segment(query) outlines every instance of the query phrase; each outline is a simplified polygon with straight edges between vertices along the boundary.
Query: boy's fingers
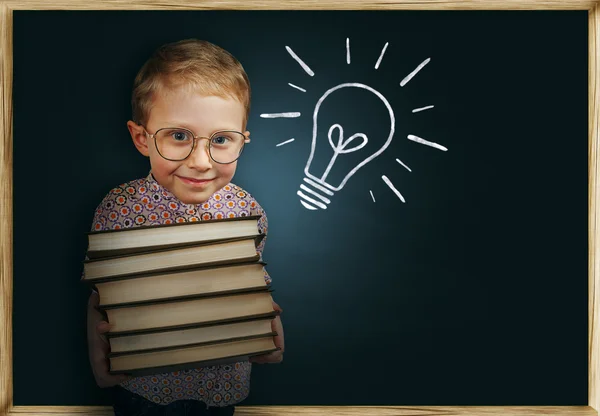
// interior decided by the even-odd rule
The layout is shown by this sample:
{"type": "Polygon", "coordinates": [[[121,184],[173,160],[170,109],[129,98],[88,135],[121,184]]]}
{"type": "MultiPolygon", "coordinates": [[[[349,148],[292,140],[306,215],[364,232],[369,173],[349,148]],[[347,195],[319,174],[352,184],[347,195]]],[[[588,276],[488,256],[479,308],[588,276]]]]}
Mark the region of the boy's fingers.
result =
{"type": "Polygon", "coordinates": [[[97,323],[96,328],[96,329],[99,334],[104,334],[110,331],[111,327],[111,325],[107,322],[105,321],[101,321],[97,323]]]}
{"type": "Polygon", "coordinates": [[[260,364],[271,363],[279,363],[283,361],[283,354],[281,351],[277,351],[268,354],[257,356],[251,357],[250,360],[251,362],[260,364]]]}

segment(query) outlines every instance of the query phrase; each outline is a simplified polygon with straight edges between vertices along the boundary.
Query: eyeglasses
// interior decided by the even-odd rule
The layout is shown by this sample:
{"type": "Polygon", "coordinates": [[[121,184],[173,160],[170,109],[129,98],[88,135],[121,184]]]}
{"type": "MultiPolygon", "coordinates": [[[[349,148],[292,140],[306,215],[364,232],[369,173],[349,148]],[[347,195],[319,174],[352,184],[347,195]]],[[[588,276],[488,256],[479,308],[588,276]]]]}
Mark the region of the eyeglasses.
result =
{"type": "Polygon", "coordinates": [[[215,162],[221,164],[229,164],[235,162],[240,156],[243,150],[245,143],[250,141],[241,132],[229,130],[218,131],[214,133],[209,137],[201,136],[195,136],[193,132],[184,128],[162,128],[158,130],[153,134],[149,134],[143,125],[145,134],[154,139],[155,146],[160,156],[167,160],[174,161],[181,161],[186,159],[194,151],[196,140],[205,138],[208,139],[207,146],[211,159],[215,162]]]}

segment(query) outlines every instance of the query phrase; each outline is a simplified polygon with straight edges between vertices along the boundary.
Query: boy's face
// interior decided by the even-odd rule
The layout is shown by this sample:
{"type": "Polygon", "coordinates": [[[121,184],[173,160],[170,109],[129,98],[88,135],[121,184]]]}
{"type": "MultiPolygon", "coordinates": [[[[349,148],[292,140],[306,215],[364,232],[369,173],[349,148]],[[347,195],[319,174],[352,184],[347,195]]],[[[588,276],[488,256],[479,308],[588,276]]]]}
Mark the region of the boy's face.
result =
{"type": "MultiPolygon", "coordinates": [[[[170,161],[165,159],[158,153],[153,139],[144,133],[143,127],[129,120],[128,127],[135,145],[142,154],[149,157],[153,176],[159,184],[167,189],[185,204],[198,204],[206,201],[215,193],[230,182],[236,170],[237,161],[230,164],[219,164],[211,160],[207,146],[208,139],[196,139],[196,145],[191,155],[183,161],[170,161]]],[[[170,89],[156,94],[146,127],[148,134],[153,134],[159,129],[169,127],[181,127],[189,129],[197,136],[210,137],[212,133],[221,130],[232,130],[243,132],[245,109],[240,102],[232,98],[223,98],[215,96],[204,96],[192,91],[180,89],[170,89]]]]}

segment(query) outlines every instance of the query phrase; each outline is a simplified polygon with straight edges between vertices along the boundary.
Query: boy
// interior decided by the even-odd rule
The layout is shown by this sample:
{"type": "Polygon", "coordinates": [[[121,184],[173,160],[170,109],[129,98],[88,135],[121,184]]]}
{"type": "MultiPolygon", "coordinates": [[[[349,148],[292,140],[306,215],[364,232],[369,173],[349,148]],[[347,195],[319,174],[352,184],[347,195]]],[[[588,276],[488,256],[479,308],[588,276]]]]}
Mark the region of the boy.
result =
{"type": "MultiPolygon", "coordinates": [[[[95,213],[92,230],[100,230],[201,220],[259,214],[259,230],[266,235],[268,227],[266,213],[250,194],[230,182],[235,172],[237,161],[250,135],[246,128],[250,105],[250,86],[247,76],[240,63],[226,51],[208,42],[190,39],[166,45],[157,50],[135,77],[132,99],[133,121],[126,123],[134,144],[140,153],[149,158],[151,169],[148,177],[129,182],[112,189],[99,205],[95,213]]],[[[111,327],[98,310],[98,294],[93,292],[88,302],[88,342],[90,361],[97,384],[101,387],[112,387],[114,415],[203,414],[234,414],[234,405],[247,397],[252,363],[274,363],[282,361],[284,344],[282,323],[278,315],[272,322],[272,329],[278,333],[274,342],[281,350],[236,363],[141,377],[113,376],[108,373],[107,355],[109,346],[104,335],[111,327]]],[[[256,248],[261,257],[267,235],[256,248]]],[[[271,279],[265,270],[265,279],[269,284],[271,279]]],[[[274,309],[281,313],[279,306],[273,302],[274,309]]]]}

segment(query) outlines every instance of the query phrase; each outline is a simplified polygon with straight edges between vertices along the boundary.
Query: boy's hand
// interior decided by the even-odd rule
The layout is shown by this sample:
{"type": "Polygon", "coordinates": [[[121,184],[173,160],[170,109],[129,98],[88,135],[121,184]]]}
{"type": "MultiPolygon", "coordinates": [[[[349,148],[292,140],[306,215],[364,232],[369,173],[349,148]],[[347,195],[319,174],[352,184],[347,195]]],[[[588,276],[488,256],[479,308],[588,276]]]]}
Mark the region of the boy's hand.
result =
{"type": "MultiPolygon", "coordinates": [[[[277,334],[274,338],[275,346],[281,349],[276,351],[266,354],[250,357],[250,362],[262,364],[267,363],[279,363],[283,361],[284,345],[284,336],[282,324],[280,316],[276,316],[272,321],[271,325],[273,331],[277,332],[277,334]]],[[[277,303],[273,302],[274,310],[281,314],[282,310],[277,303]]]]}
{"type": "Polygon", "coordinates": [[[100,388],[105,388],[114,386],[130,379],[131,377],[124,375],[113,375],[109,374],[109,362],[107,356],[110,350],[109,344],[104,334],[110,330],[110,324],[104,320],[103,316],[96,308],[99,304],[99,294],[93,291],[88,301],[87,322],[87,335],[89,359],[96,382],[100,388]]]}

